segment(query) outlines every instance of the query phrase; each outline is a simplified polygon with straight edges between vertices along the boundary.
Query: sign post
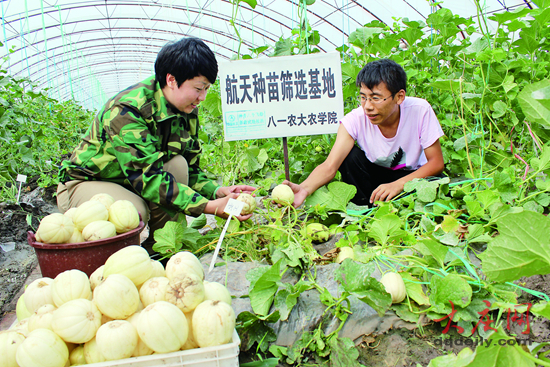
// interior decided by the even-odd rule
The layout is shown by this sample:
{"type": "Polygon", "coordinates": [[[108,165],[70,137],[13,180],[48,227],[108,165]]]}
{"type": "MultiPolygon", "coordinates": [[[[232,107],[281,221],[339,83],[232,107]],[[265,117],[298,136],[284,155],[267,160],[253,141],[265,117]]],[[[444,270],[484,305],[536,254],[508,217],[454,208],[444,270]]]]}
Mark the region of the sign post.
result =
{"type": "Polygon", "coordinates": [[[220,63],[220,82],[225,140],[230,141],[250,139],[273,138],[282,137],[285,157],[285,176],[289,180],[287,137],[336,133],[343,113],[342,75],[339,53],[317,53],[315,54],[262,58],[250,60],[238,60],[220,63]]]}

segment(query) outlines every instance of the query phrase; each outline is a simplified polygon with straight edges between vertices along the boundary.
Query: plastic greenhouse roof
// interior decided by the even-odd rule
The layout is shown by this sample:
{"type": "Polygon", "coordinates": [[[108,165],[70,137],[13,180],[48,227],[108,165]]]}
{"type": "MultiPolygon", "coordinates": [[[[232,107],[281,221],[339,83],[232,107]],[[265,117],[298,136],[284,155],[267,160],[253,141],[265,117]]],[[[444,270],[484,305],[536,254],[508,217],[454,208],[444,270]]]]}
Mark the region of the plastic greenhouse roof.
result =
{"type": "MultiPolygon", "coordinates": [[[[10,57],[0,66],[14,76],[28,77],[41,88],[50,88],[50,96],[59,100],[75,99],[88,109],[96,109],[117,92],[151,75],[156,55],[162,46],[168,42],[188,35],[202,38],[214,50],[219,62],[236,55],[239,42],[231,24],[233,6],[230,0],[0,0],[2,20],[1,48],[0,55],[10,57]]],[[[314,4],[307,7],[307,18],[313,29],[319,31],[321,40],[318,46],[322,51],[329,52],[346,43],[348,35],[362,25],[378,20],[392,27],[395,17],[423,20],[440,7],[444,7],[463,17],[477,16],[475,0],[441,0],[435,8],[426,0],[316,0],[314,4]]],[[[240,3],[235,22],[243,41],[240,52],[248,53],[248,49],[266,45],[273,46],[280,37],[290,37],[292,29],[299,24],[299,7],[303,0],[258,0],[254,9],[244,2],[240,3]]],[[[530,0],[480,0],[485,14],[510,10],[523,6],[536,7],[530,0]]]]}

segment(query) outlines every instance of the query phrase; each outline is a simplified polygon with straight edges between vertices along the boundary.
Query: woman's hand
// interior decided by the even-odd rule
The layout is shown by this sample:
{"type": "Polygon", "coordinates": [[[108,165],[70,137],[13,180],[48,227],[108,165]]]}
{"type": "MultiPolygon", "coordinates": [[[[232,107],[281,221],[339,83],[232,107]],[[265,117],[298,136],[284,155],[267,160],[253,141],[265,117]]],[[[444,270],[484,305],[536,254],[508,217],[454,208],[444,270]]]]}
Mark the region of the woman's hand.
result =
{"type": "Polygon", "coordinates": [[[222,187],[221,187],[217,190],[216,195],[218,198],[222,198],[226,197],[230,194],[234,193],[238,194],[243,193],[252,194],[252,192],[256,190],[256,188],[252,186],[244,185],[232,185],[234,186],[222,187]]]}
{"type": "MultiPolygon", "coordinates": [[[[236,199],[240,195],[237,193],[231,193],[221,198],[214,200],[210,200],[207,204],[204,210],[204,214],[212,214],[225,219],[228,218],[228,214],[224,212],[224,210],[230,198],[236,199]]],[[[235,216],[239,221],[243,221],[249,219],[253,214],[249,214],[247,215],[243,215],[235,216]]],[[[222,189],[220,188],[218,192],[222,189]]]]}
{"type": "Polygon", "coordinates": [[[292,205],[296,208],[303,204],[303,203],[309,194],[305,189],[298,184],[295,184],[287,180],[286,179],[283,183],[283,184],[288,185],[292,190],[294,194],[294,201],[292,205]]]}

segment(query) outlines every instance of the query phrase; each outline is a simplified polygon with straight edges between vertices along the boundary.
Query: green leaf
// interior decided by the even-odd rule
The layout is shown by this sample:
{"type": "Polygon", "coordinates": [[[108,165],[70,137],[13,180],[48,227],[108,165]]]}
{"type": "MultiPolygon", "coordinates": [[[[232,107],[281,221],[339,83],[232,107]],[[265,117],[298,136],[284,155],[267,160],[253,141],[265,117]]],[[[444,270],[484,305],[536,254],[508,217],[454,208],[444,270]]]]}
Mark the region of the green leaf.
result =
{"type": "Polygon", "coordinates": [[[550,274],[550,240],[548,235],[550,231],[550,219],[543,215],[529,211],[518,213],[507,214],[496,221],[499,235],[489,242],[487,250],[480,255],[483,271],[490,280],[503,282],[516,280],[524,276],[529,276],[537,274],[550,274]]]}
{"type": "Polygon", "coordinates": [[[441,79],[439,79],[435,81],[427,84],[432,87],[437,89],[451,91],[455,91],[459,92],[460,84],[459,80],[453,79],[449,79],[445,80],[441,79]]]}
{"type": "Polygon", "coordinates": [[[163,255],[167,255],[168,254],[172,255],[176,253],[181,249],[186,228],[182,227],[178,222],[170,221],[165,224],[163,228],[157,229],[154,233],[155,244],[153,246],[153,250],[163,255]]]}
{"type": "Polygon", "coordinates": [[[514,347],[506,345],[506,342],[502,342],[499,340],[512,340],[513,338],[509,336],[499,327],[497,332],[493,332],[484,345],[477,346],[474,359],[466,366],[473,367],[534,367],[535,363],[530,359],[522,354],[514,347]]]}
{"type": "Polygon", "coordinates": [[[373,265],[357,263],[350,259],[345,259],[335,273],[335,279],[342,285],[345,290],[370,306],[382,317],[387,309],[391,306],[391,295],[385,291],[384,286],[377,280],[369,275],[373,272],[373,265]]]}
{"type": "Polygon", "coordinates": [[[532,84],[525,87],[518,95],[518,100],[522,110],[528,118],[546,127],[550,127],[550,80],[546,79],[532,84]]]}
{"type": "Polygon", "coordinates": [[[431,360],[428,367],[462,367],[469,366],[475,357],[474,352],[470,348],[466,347],[459,352],[458,355],[451,354],[438,357],[431,360]]]}
{"type": "Polygon", "coordinates": [[[533,169],[540,172],[545,170],[550,169],[550,146],[546,145],[543,148],[539,158],[536,157],[532,158],[530,162],[533,167],[533,169]]]}
{"type": "Polygon", "coordinates": [[[442,245],[437,241],[432,239],[422,239],[413,247],[425,256],[433,256],[440,266],[443,267],[445,258],[448,251],[448,249],[446,246],[442,245]]]}
{"type": "Polygon", "coordinates": [[[199,105],[201,106],[207,110],[213,117],[221,117],[222,115],[221,100],[220,93],[216,93],[212,92],[207,94],[205,98],[205,100],[199,105]]]}
{"type": "Polygon", "coordinates": [[[274,52],[272,56],[287,56],[292,55],[292,52],[294,45],[291,38],[284,39],[281,37],[276,43],[274,52]]]}
{"type": "Polygon", "coordinates": [[[262,360],[244,363],[240,364],[240,367],[275,367],[279,365],[279,358],[268,358],[262,360]]]}
{"type": "Polygon", "coordinates": [[[271,327],[267,326],[268,323],[275,323],[279,318],[279,312],[276,311],[269,315],[265,316],[259,316],[247,311],[243,311],[238,316],[236,322],[236,328],[238,331],[241,338],[241,349],[245,351],[250,349],[255,343],[258,343],[259,349],[265,352],[268,348],[270,343],[276,341],[277,336],[271,327]]]}
{"type": "Polygon", "coordinates": [[[495,118],[499,118],[505,115],[507,111],[508,107],[504,102],[500,101],[496,101],[493,105],[494,112],[492,113],[492,117],[495,118]]]}
{"type": "Polygon", "coordinates": [[[400,230],[402,221],[397,215],[393,214],[388,214],[373,223],[370,230],[368,236],[376,240],[380,245],[386,245],[392,237],[400,236],[405,234],[407,234],[400,230]]]}
{"type": "Polygon", "coordinates": [[[238,2],[243,2],[247,4],[253,9],[255,9],[255,8],[257,4],[257,0],[238,0],[238,2]]]}
{"type": "MultiPolygon", "coordinates": [[[[280,267],[281,261],[278,261],[266,270],[253,282],[251,281],[249,296],[252,308],[257,315],[267,315],[272,304],[276,291],[277,293],[278,287],[277,282],[279,282],[282,276],[280,273],[280,267]]],[[[248,278],[248,272],[247,274],[247,280],[248,278]]]]}
{"type": "Polygon", "coordinates": [[[501,13],[494,14],[489,17],[488,18],[488,19],[493,20],[501,24],[502,24],[508,21],[513,20],[524,17],[525,16],[529,13],[529,9],[524,7],[520,7],[511,11],[508,10],[501,13]]]}
{"type": "Polygon", "coordinates": [[[195,218],[191,223],[189,227],[193,229],[202,229],[207,223],[207,219],[204,213],[202,213],[199,217],[195,218]]]}
{"type": "Polygon", "coordinates": [[[366,46],[370,39],[372,39],[374,35],[380,34],[383,30],[382,28],[370,27],[360,27],[350,34],[348,39],[350,43],[358,47],[363,48],[366,46]]]}
{"type": "Polygon", "coordinates": [[[417,303],[420,305],[429,305],[429,299],[424,292],[422,285],[418,283],[420,281],[414,277],[410,274],[406,272],[399,273],[404,281],[405,286],[407,295],[417,303]]]}
{"type": "Polygon", "coordinates": [[[301,280],[294,285],[286,284],[288,287],[287,289],[279,291],[276,296],[274,305],[280,312],[280,320],[284,321],[288,319],[290,313],[297,302],[297,300],[301,293],[314,287],[312,283],[305,281],[301,280]]]}
{"type": "Polygon", "coordinates": [[[350,338],[333,336],[329,339],[328,343],[330,347],[330,359],[332,367],[358,367],[362,366],[357,360],[359,356],[359,352],[355,346],[354,342],[350,338]]]}
{"type": "Polygon", "coordinates": [[[430,283],[431,292],[429,298],[431,303],[434,307],[435,312],[448,314],[451,310],[451,306],[450,301],[452,301],[455,307],[460,307],[464,308],[470,304],[472,297],[472,290],[469,284],[457,274],[450,274],[442,278],[438,276],[433,276],[430,283]]]}
{"type": "Polygon", "coordinates": [[[355,195],[357,190],[355,186],[347,184],[343,182],[332,182],[326,187],[322,187],[306,199],[305,204],[307,206],[316,206],[314,205],[326,206],[326,211],[340,211],[345,212],[348,203],[355,195]]]}

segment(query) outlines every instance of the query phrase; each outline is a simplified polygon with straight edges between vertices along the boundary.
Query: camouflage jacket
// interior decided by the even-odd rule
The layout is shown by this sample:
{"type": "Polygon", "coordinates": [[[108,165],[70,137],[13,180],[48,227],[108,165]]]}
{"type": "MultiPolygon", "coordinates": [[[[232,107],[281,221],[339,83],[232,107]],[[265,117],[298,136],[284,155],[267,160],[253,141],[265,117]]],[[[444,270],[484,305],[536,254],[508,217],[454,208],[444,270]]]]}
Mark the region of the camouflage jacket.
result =
{"type": "Polygon", "coordinates": [[[196,110],[189,114],[180,112],[170,107],[153,75],[145,80],[121,92],[107,102],[97,115],[85,135],[80,145],[76,147],[70,159],[63,161],[60,170],[60,181],[64,182],[76,179],[110,181],[124,186],[136,193],[146,200],[157,204],[170,214],[181,212],[198,217],[203,211],[208,199],[213,198],[219,185],[207,178],[198,165],[201,149],[198,139],[199,122],[196,110]],[[173,176],[163,170],[163,165],[177,154],[182,154],[189,164],[189,186],[176,182],[173,176]]]}

